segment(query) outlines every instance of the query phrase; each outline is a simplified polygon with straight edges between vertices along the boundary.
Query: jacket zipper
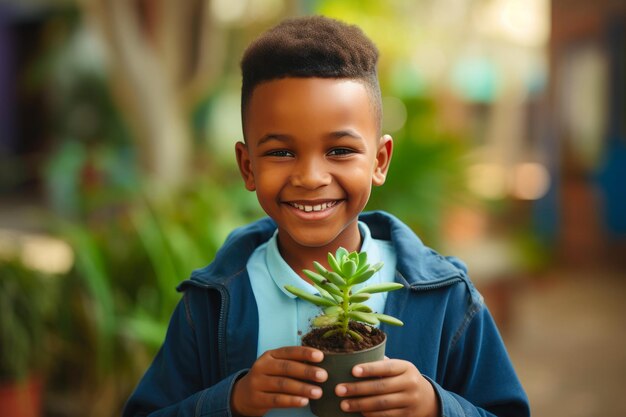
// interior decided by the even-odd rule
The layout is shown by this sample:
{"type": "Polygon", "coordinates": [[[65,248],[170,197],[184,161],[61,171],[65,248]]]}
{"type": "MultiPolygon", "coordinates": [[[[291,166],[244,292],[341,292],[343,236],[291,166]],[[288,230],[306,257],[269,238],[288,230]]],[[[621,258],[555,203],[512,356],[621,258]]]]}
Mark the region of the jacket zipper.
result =
{"type": "Polygon", "coordinates": [[[227,309],[226,292],[223,286],[211,285],[198,282],[190,279],[186,283],[204,289],[215,290],[219,292],[220,296],[220,306],[218,330],[218,360],[220,367],[221,377],[224,378],[227,374],[227,361],[225,360],[226,352],[225,332],[226,330],[226,313],[227,309]],[[223,354],[224,358],[219,357],[223,354]]]}

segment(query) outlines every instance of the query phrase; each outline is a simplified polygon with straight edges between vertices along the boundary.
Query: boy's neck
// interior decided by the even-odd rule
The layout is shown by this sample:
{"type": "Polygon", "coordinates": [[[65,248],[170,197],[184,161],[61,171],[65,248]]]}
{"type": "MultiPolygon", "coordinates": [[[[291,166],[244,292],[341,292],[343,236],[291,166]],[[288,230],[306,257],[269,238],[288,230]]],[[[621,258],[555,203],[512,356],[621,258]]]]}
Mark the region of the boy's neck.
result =
{"type": "Polygon", "coordinates": [[[325,267],[329,268],[327,259],[329,251],[334,254],[339,247],[343,247],[350,252],[360,250],[362,243],[362,238],[356,221],[351,230],[344,231],[341,236],[334,240],[331,244],[318,247],[305,247],[300,245],[289,238],[289,236],[278,233],[278,247],[281,255],[287,264],[301,277],[309,283],[311,281],[303,275],[302,270],[305,269],[314,270],[313,262],[317,261],[325,267]]]}

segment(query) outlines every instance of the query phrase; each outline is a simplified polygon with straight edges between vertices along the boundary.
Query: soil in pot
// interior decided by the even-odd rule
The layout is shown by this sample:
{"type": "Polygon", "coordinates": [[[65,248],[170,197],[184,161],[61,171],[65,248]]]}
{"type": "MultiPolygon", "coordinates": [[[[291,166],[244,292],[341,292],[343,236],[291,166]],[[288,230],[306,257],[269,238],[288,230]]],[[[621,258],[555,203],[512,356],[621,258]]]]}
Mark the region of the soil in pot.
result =
{"type": "Polygon", "coordinates": [[[321,399],[311,401],[311,412],[320,417],[338,417],[355,414],[343,412],[340,407],[341,398],[335,395],[334,390],[337,384],[359,380],[352,376],[352,368],[357,364],[381,360],[384,358],[386,335],[380,329],[356,322],[350,322],[350,329],[357,331],[364,336],[362,340],[358,342],[349,337],[345,338],[340,335],[334,335],[324,339],[322,335],[331,328],[317,328],[306,334],[301,341],[303,345],[314,347],[323,351],[325,355],[324,360],[316,365],[325,369],[330,377],[320,385],[323,391],[323,395],[321,399]]]}
{"type": "Polygon", "coordinates": [[[302,338],[302,345],[316,348],[325,352],[339,352],[343,353],[364,350],[380,344],[385,338],[384,333],[378,328],[369,326],[359,322],[349,322],[349,329],[355,331],[363,336],[362,341],[357,341],[350,337],[344,337],[342,334],[338,333],[324,339],[323,334],[335,327],[323,327],[313,329],[302,338]]]}

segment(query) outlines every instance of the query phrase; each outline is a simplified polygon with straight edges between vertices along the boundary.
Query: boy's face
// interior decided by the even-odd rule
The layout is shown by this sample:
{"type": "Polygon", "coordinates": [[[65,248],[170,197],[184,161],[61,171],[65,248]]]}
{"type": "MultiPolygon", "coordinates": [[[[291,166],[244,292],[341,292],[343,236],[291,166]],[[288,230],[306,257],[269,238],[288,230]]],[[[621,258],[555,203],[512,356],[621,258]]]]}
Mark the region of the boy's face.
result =
{"type": "Polygon", "coordinates": [[[309,248],[326,248],[333,252],[339,245],[355,251],[360,245],[357,218],[369,199],[372,185],[382,185],[386,177],[392,150],[392,139],[388,136],[378,138],[378,126],[367,88],[359,82],[343,79],[300,78],[284,78],[263,83],[255,88],[246,110],[245,131],[246,144],[238,143],[236,147],[237,161],[247,189],[255,192],[262,208],[278,225],[281,250],[305,250],[309,248]]]}

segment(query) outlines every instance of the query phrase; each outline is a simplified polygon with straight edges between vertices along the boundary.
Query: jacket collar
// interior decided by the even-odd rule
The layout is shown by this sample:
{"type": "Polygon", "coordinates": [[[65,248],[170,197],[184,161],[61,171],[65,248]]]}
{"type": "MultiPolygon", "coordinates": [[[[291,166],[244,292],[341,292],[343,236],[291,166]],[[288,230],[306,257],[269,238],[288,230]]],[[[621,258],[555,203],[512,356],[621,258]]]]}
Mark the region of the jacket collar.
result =
{"type": "MultiPolygon", "coordinates": [[[[398,259],[397,267],[400,274],[409,286],[434,286],[441,284],[454,277],[466,277],[466,267],[459,261],[441,256],[433,250],[425,246],[410,228],[394,216],[382,211],[361,213],[359,219],[367,224],[370,229],[373,238],[391,241],[396,251],[398,259]]],[[[246,267],[247,260],[259,245],[270,239],[276,228],[275,222],[269,218],[264,218],[251,224],[234,230],[217,253],[214,261],[206,267],[193,272],[190,278],[191,283],[202,286],[228,285],[229,281],[246,267]]]]}
{"type": "Polygon", "coordinates": [[[276,228],[276,224],[269,218],[264,218],[251,224],[235,229],[226,239],[223,245],[217,252],[213,261],[208,266],[193,271],[189,280],[185,281],[178,286],[178,291],[187,284],[193,284],[201,286],[220,286],[227,285],[230,280],[241,272],[246,266],[248,260],[256,248],[267,240],[269,240],[276,228]]]}

